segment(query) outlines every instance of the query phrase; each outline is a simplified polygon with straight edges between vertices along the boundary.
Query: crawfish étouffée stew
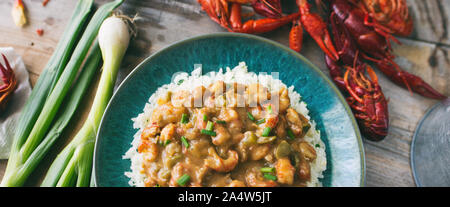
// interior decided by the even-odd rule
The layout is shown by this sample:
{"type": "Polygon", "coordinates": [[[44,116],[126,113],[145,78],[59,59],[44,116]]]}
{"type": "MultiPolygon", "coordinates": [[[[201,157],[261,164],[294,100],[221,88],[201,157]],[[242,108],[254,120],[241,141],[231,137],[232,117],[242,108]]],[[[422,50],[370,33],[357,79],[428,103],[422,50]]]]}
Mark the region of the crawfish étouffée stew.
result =
{"type": "Polygon", "coordinates": [[[179,90],[175,92],[170,92],[159,98],[146,127],[142,131],[138,152],[144,154],[143,170],[146,177],[144,186],[198,186],[221,187],[225,186],[246,187],[306,186],[306,182],[310,180],[311,174],[310,164],[317,158],[315,148],[303,139],[311,126],[307,118],[290,107],[290,100],[287,89],[283,87],[276,93],[267,93],[268,89],[257,83],[246,85],[234,83],[234,87],[230,87],[221,80],[206,87],[200,86],[191,92],[186,90],[179,90]],[[201,107],[196,107],[196,103],[201,103],[201,107]],[[239,105],[241,100],[243,104],[239,105]]]}

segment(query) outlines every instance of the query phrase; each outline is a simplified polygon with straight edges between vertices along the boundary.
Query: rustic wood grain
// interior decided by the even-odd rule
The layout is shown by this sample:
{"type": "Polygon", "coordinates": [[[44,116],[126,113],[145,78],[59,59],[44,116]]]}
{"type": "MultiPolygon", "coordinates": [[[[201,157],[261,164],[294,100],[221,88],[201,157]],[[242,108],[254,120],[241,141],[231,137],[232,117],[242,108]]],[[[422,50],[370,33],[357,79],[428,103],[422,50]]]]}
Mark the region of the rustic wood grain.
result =
{"type": "Polygon", "coordinates": [[[450,34],[449,30],[450,10],[450,0],[409,0],[407,1],[414,23],[415,23],[413,33],[410,38],[435,43],[450,45],[450,34]]]}
{"type": "MultiPolygon", "coordinates": [[[[389,133],[385,140],[380,142],[364,141],[367,173],[366,186],[415,186],[412,175],[410,164],[410,145],[414,131],[419,121],[428,108],[434,105],[436,101],[410,94],[407,90],[398,87],[388,80],[384,75],[377,72],[385,95],[389,100],[390,124],[389,133]]],[[[119,82],[138,64],[148,56],[177,41],[198,35],[225,31],[207,17],[195,0],[128,0],[119,8],[123,13],[129,15],[138,14],[141,18],[137,23],[139,29],[137,38],[132,41],[124,61],[118,78],[119,82]]],[[[394,45],[394,52],[399,57],[395,60],[403,69],[420,76],[438,90],[446,95],[450,95],[450,49],[449,34],[447,26],[450,12],[449,4],[450,0],[434,0],[430,1],[414,0],[407,0],[415,22],[415,30],[410,38],[399,38],[403,45],[394,45]]],[[[74,8],[76,1],[51,1],[46,7],[42,7],[39,1],[25,0],[28,15],[31,21],[25,28],[19,29],[14,26],[9,14],[11,2],[0,1],[0,47],[7,46],[12,46],[21,54],[30,73],[30,80],[33,85],[53,51],[74,8]],[[45,33],[41,38],[34,31],[38,28],[44,28],[45,33]]],[[[84,102],[82,112],[72,121],[70,129],[66,130],[53,151],[49,155],[26,185],[38,185],[41,179],[52,160],[73,135],[80,126],[86,115],[92,99],[93,91],[84,102]]],[[[319,67],[323,72],[328,73],[323,60],[323,54],[312,39],[306,35],[303,49],[301,53],[319,67]]],[[[274,40],[288,46],[289,25],[277,30],[260,36],[274,40]]],[[[1,179],[7,161],[0,160],[0,177],[1,179]]],[[[97,0],[98,5],[108,0],[97,0]]],[[[96,89],[94,83],[92,90],[96,89]]]]}

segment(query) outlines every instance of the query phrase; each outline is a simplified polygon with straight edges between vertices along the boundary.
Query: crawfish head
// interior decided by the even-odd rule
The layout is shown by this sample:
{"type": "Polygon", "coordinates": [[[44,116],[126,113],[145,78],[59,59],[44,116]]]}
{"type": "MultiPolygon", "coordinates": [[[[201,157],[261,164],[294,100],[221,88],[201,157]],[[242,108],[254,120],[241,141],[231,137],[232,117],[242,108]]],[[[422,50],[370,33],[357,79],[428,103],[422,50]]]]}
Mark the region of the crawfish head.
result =
{"type": "Polygon", "coordinates": [[[6,102],[7,102],[10,95],[12,94],[16,87],[16,79],[13,70],[12,70],[8,61],[4,55],[2,55],[5,63],[4,67],[1,63],[0,66],[0,76],[3,82],[3,83],[0,87],[0,110],[4,109],[6,106],[6,102]]]}
{"type": "Polygon", "coordinates": [[[406,0],[358,0],[359,7],[363,9],[369,13],[369,15],[382,25],[388,29],[392,33],[403,36],[408,36],[412,32],[413,24],[406,2],[406,0]]]}
{"type": "Polygon", "coordinates": [[[350,95],[347,100],[353,111],[355,116],[359,123],[360,128],[362,132],[369,140],[376,141],[380,141],[384,139],[387,134],[389,122],[387,102],[378,83],[376,75],[371,67],[366,65],[364,65],[357,69],[348,67],[344,77],[344,82],[350,95]],[[366,78],[364,72],[365,68],[371,79],[366,78]]]}

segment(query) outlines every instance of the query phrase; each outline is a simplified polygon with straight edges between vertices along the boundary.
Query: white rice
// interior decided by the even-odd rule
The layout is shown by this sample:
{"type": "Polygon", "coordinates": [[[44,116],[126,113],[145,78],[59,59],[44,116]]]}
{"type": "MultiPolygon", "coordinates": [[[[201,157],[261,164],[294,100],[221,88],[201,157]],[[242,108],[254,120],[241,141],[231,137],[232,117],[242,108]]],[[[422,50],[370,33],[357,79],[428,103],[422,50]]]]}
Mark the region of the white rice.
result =
{"type": "MultiPolygon", "coordinates": [[[[140,136],[142,131],[147,125],[154,108],[157,106],[157,99],[162,95],[167,94],[168,91],[174,92],[181,89],[193,91],[195,87],[202,85],[206,87],[215,82],[221,80],[227,83],[233,83],[235,82],[243,84],[254,83],[258,82],[262,85],[270,90],[275,90],[281,87],[288,87],[278,79],[274,79],[271,75],[263,74],[256,74],[252,72],[248,72],[245,62],[241,62],[239,65],[232,69],[227,67],[225,72],[221,69],[217,72],[211,72],[203,76],[201,68],[197,68],[192,71],[191,75],[184,73],[175,74],[171,83],[161,86],[149,99],[144,108],[143,112],[136,117],[131,119],[134,123],[133,126],[137,131],[131,144],[133,146],[123,155],[123,159],[131,159],[131,171],[125,173],[126,176],[130,178],[129,185],[132,186],[143,187],[145,178],[144,170],[142,166],[143,160],[142,154],[137,152],[137,148],[140,143],[140,136]]],[[[301,101],[301,95],[294,91],[294,86],[290,86],[288,89],[291,107],[306,117],[310,121],[311,127],[304,139],[315,148],[318,157],[311,164],[311,178],[307,185],[309,187],[323,186],[318,178],[323,178],[323,172],[326,168],[326,161],[325,146],[323,142],[320,138],[320,131],[316,130],[316,125],[314,121],[310,119],[309,112],[307,108],[307,104],[301,101]]]]}

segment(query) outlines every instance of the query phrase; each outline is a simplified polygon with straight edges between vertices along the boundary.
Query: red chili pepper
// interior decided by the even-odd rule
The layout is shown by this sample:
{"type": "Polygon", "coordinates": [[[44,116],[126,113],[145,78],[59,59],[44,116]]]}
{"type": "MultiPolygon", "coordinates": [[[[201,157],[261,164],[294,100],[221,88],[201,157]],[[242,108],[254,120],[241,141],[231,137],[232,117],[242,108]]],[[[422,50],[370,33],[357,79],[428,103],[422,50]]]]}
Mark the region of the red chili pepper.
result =
{"type": "Polygon", "coordinates": [[[42,36],[44,32],[44,30],[42,29],[37,29],[36,31],[39,36],[42,36]]]}
{"type": "Polygon", "coordinates": [[[16,0],[16,4],[20,7],[24,7],[22,0],[16,0]]]}
{"type": "Polygon", "coordinates": [[[43,0],[42,5],[45,7],[49,1],[50,0],[43,0]]]}

